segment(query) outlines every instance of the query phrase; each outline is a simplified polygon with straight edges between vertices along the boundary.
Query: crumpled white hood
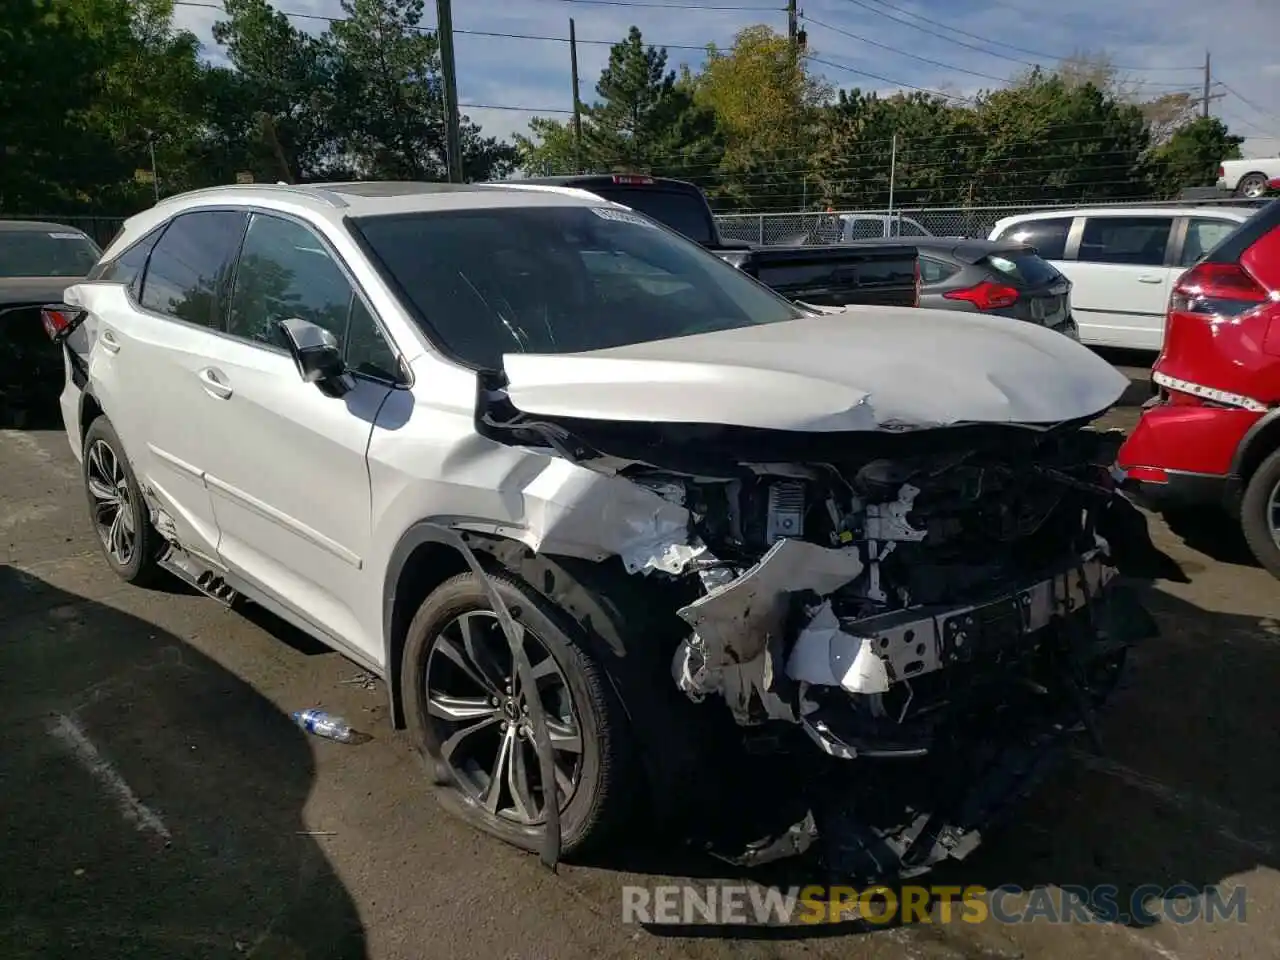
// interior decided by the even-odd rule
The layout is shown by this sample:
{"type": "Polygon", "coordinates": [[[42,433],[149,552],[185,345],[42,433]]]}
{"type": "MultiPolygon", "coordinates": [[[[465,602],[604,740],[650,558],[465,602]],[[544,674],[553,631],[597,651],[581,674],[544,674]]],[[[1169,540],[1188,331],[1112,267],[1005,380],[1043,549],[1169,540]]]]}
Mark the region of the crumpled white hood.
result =
{"type": "Polygon", "coordinates": [[[576,354],[509,354],[504,357],[510,401],[521,411],[539,415],[641,422],[701,423],[808,432],[925,428],[966,423],[1050,424],[1098,414],[1117,402],[1129,380],[1089,349],[1054,331],[1012,319],[912,308],[857,306],[822,316],[576,354]]]}

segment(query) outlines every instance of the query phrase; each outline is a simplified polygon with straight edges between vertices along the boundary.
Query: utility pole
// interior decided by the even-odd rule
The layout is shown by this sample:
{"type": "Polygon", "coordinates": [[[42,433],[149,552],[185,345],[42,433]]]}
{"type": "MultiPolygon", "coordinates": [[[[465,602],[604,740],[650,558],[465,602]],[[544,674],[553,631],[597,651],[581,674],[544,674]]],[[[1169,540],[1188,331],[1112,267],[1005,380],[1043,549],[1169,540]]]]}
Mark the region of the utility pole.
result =
{"type": "Polygon", "coordinates": [[[437,12],[437,32],[441,58],[441,66],[445,97],[446,147],[446,157],[449,182],[459,183],[463,180],[456,78],[456,68],[453,43],[453,31],[451,17],[451,0],[436,0],[437,12]]]}
{"type": "Polygon", "coordinates": [[[1206,49],[1205,61],[1204,66],[1202,114],[1203,118],[1208,119],[1210,115],[1211,61],[1210,52],[1206,49]]]}
{"type": "Polygon", "coordinates": [[[569,38],[570,42],[573,115],[573,131],[575,155],[575,173],[582,173],[581,117],[580,112],[579,81],[575,25],[574,18],[569,18],[569,38]]]}
{"type": "Polygon", "coordinates": [[[788,0],[787,6],[788,22],[788,35],[793,51],[798,47],[798,21],[797,0],[788,0]]]}

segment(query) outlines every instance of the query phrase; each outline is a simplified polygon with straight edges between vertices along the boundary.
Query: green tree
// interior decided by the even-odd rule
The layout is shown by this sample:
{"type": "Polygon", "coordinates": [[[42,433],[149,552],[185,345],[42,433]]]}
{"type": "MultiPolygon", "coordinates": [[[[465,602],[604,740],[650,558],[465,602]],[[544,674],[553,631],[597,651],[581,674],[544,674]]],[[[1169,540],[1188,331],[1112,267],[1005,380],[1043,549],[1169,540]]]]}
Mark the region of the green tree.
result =
{"type": "Polygon", "coordinates": [[[584,169],[581,156],[570,124],[554,119],[534,116],[530,121],[528,134],[516,134],[514,138],[518,154],[518,165],[528,176],[552,176],[574,174],[584,169]]]}
{"type": "Polygon", "coordinates": [[[328,120],[334,108],[334,55],[327,37],[314,38],[295,28],[288,18],[264,0],[225,0],[226,19],[214,23],[213,34],[235,69],[233,74],[212,78],[208,103],[217,105],[220,112],[213,117],[211,136],[228,146],[240,144],[238,163],[261,179],[294,181],[322,177],[337,150],[328,120]]]}
{"type": "Polygon", "coordinates": [[[763,24],[741,29],[729,50],[721,51],[713,44],[707,48],[707,61],[698,73],[687,76],[697,103],[711,110],[725,145],[719,172],[720,181],[710,192],[723,196],[739,209],[799,208],[811,194],[804,182],[810,162],[821,109],[834,95],[830,84],[809,74],[788,38],[763,24]]]}
{"type": "Polygon", "coordinates": [[[1173,132],[1167,141],[1154,150],[1151,160],[1151,183],[1160,195],[1173,198],[1185,187],[1212,185],[1216,179],[1216,170],[1222,160],[1239,158],[1243,137],[1230,134],[1220,119],[1201,117],[1186,123],[1173,132]]]}
{"type": "MultiPolygon", "coordinates": [[[[332,124],[346,155],[360,175],[390,178],[438,180],[447,178],[444,101],[437,37],[421,27],[423,0],[341,0],[346,19],[334,23],[331,31],[336,67],[336,105],[332,124]]],[[[470,181],[506,176],[516,161],[515,147],[481,135],[480,128],[464,116],[460,121],[463,175],[470,181]]]]}

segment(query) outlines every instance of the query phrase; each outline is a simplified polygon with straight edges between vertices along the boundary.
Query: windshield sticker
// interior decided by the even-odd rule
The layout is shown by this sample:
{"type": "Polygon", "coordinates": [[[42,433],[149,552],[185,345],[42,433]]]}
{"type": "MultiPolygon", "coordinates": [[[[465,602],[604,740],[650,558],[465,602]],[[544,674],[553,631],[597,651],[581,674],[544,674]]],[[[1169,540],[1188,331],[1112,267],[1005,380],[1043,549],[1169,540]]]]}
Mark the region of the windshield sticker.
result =
{"type": "Polygon", "coordinates": [[[56,239],[62,239],[79,240],[83,238],[81,234],[65,232],[50,232],[49,237],[56,239]]]}
{"type": "Polygon", "coordinates": [[[592,212],[603,219],[649,227],[655,226],[651,221],[639,215],[627,210],[602,207],[590,207],[592,212]]]}

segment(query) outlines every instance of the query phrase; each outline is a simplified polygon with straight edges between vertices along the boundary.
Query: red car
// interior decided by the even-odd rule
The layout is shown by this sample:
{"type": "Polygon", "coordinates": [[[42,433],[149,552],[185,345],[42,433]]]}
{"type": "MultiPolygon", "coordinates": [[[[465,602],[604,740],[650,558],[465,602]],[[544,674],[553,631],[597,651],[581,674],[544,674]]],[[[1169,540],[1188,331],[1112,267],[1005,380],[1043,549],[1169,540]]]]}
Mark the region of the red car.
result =
{"type": "Polygon", "coordinates": [[[1162,351],[1153,367],[1152,380],[1158,392],[1145,406],[1139,423],[1119,452],[1118,465],[1125,475],[1124,485],[1153,506],[1222,505],[1238,518],[1253,554],[1267,570],[1280,579],[1280,200],[1274,200],[1241,225],[1177,280],[1170,299],[1162,351]]]}

